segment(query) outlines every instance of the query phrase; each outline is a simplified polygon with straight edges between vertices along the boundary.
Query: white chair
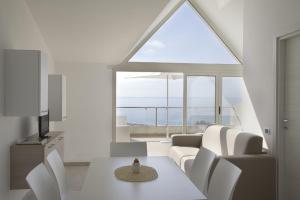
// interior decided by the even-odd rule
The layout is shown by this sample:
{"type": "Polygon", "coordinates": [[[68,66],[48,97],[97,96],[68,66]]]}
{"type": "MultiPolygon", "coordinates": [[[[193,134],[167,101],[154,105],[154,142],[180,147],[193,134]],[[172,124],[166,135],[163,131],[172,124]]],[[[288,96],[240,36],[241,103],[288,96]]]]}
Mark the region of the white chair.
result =
{"type": "Polygon", "coordinates": [[[23,200],[37,200],[35,196],[35,195],[32,190],[29,190],[24,196],[22,199],[23,200]]]}
{"type": "Polygon", "coordinates": [[[37,200],[61,200],[61,199],[58,187],[55,182],[55,180],[51,176],[48,171],[44,164],[43,165],[42,163],[37,166],[26,176],[26,180],[33,192],[37,200]]]}
{"type": "Polygon", "coordinates": [[[195,185],[203,194],[207,195],[208,182],[210,174],[211,169],[214,161],[216,157],[216,154],[215,154],[211,151],[207,149],[202,147],[199,151],[194,160],[193,163],[190,174],[190,178],[191,180],[195,185]]]}
{"type": "Polygon", "coordinates": [[[71,199],[78,199],[79,195],[79,191],[69,191],[66,185],[66,181],[65,170],[64,164],[59,154],[56,150],[54,150],[47,156],[47,160],[51,169],[53,175],[56,181],[59,188],[60,195],[62,200],[71,199]]]}
{"type": "Polygon", "coordinates": [[[224,159],[220,159],[214,171],[210,180],[208,191],[208,199],[211,200],[231,200],[237,182],[240,176],[242,171],[240,169],[230,162],[224,159]]]}
{"type": "Polygon", "coordinates": [[[56,180],[57,184],[58,184],[61,196],[63,196],[66,192],[67,190],[66,185],[65,174],[65,170],[63,162],[60,157],[57,151],[55,150],[53,150],[49,155],[48,153],[47,160],[48,162],[52,172],[52,174],[56,180]]]}
{"type": "Polygon", "coordinates": [[[72,191],[67,188],[66,179],[64,162],[62,160],[60,156],[56,150],[54,150],[47,156],[47,160],[51,169],[52,174],[54,177],[57,183],[59,190],[61,198],[61,200],[66,200],[70,199],[71,200],[78,199],[80,194],[80,191],[72,191]]]}
{"type": "Polygon", "coordinates": [[[111,157],[116,157],[133,156],[147,156],[147,143],[145,142],[123,142],[119,143],[111,142],[110,147],[110,153],[111,157]]]}

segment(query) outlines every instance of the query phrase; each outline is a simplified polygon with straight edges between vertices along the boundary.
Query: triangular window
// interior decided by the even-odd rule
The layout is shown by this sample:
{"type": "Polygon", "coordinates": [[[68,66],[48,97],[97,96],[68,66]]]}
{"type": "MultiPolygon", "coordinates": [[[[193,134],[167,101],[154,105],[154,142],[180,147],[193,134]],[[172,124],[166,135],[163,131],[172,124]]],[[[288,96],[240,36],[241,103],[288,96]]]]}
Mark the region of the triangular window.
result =
{"type": "Polygon", "coordinates": [[[215,64],[238,64],[238,61],[217,36],[192,6],[186,1],[153,35],[135,54],[128,62],[145,62],[168,63],[192,63],[215,64]]]}

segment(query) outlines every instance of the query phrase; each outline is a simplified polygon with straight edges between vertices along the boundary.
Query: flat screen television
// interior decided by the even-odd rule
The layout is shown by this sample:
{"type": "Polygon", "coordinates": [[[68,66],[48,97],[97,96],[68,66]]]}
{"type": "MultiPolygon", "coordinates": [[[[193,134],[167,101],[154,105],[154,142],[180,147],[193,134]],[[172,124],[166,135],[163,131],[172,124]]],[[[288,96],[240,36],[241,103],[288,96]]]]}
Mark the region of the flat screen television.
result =
{"type": "Polygon", "coordinates": [[[49,134],[49,112],[48,114],[41,116],[40,115],[38,120],[39,122],[39,137],[41,138],[45,138],[49,137],[47,135],[48,132],[49,134]]]}

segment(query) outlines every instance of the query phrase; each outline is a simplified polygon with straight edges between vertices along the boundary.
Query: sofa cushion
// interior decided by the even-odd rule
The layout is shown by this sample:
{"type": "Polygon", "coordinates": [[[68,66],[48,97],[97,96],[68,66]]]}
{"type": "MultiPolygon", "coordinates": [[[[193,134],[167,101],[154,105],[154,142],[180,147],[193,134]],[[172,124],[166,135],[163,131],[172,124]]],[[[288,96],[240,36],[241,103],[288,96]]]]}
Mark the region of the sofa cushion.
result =
{"type": "Polygon", "coordinates": [[[195,147],[200,148],[200,147],[202,144],[202,137],[203,133],[197,133],[195,134],[175,134],[171,136],[172,146],[182,146],[195,147]]]}
{"type": "Polygon", "coordinates": [[[263,147],[263,138],[257,135],[255,135],[250,133],[240,132],[236,137],[235,142],[233,155],[253,154],[261,154],[263,150],[262,145],[263,147]]]}
{"type": "Polygon", "coordinates": [[[254,154],[261,154],[263,149],[262,150],[262,146],[263,138],[257,135],[256,135],[249,133],[241,132],[237,129],[228,129],[226,134],[227,152],[227,153],[223,155],[235,155],[254,154]]]}
{"type": "Polygon", "coordinates": [[[227,154],[226,133],[229,128],[224,126],[218,125],[215,125],[208,127],[203,135],[202,140],[202,146],[207,149],[213,152],[217,155],[227,155],[227,154]]]}
{"type": "MultiPolygon", "coordinates": [[[[253,134],[241,132],[237,129],[231,129],[227,127],[219,125],[214,125],[209,127],[208,127],[202,137],[202,146],[208,149],[213,152],[219,156],[225,156],[251,154],[262,154],[262,137],[253,134]]],[[[191,166],[185,166],[186,161],[189,160],[194,159],[199,150],[193,146],[171,146],[169,152],[169,157],[175,161],[179,167],[188,173],[189,170],[186,169],[191,166]]],[[[182,139],[187,136],[181,135],[183,136],[177,138],[177,144],[182,139]]],[[[189,161],[186,165],[191,164],[192,161],[189,161]]]]}
{"type": "Polygon", "coordinates": [[[207,128],[207,129],[203,135],[202,142],[202,146],[212,151],[220,156],[234,155],[253,154],[258,154],[262,153],[262,144],[263,140],[260,136],[249,133],[242,132],[238,129],[231,129],[227,127],[219,125],[214,125],[207,128]]]}
{"type": "Polygon", "coordinates": [[[237,129],[228,129],[226,135],[227,152],[226,155],[234,155],[235,151],[235,147],[236,139],[240,131],[237,129]]]}
{"type": "Polygon", "coordinates": [[[175,161],[177,165],[184,168],[184,158],[186,157],[190,157],[190,160],[192,155],[193,159],[197,154],[199,150],[199,148],[191,147],[185,147],[175,146],[171,146],[169,152],[169,157],[175,161]]]}

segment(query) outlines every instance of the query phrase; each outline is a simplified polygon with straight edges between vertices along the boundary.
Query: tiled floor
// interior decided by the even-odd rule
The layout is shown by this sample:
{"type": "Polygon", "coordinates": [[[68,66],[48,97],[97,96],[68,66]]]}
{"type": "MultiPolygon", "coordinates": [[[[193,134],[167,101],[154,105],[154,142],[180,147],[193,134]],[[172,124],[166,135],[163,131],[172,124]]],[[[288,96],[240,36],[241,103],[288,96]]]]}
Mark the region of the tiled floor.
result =
{"type": "Polygon", "coordinates": [[[86,176],[87,172],[89,166],[66,166],[66,179],[67,185],[70,190],[77,191],[81,190],[83,184],[86,176]]]}

